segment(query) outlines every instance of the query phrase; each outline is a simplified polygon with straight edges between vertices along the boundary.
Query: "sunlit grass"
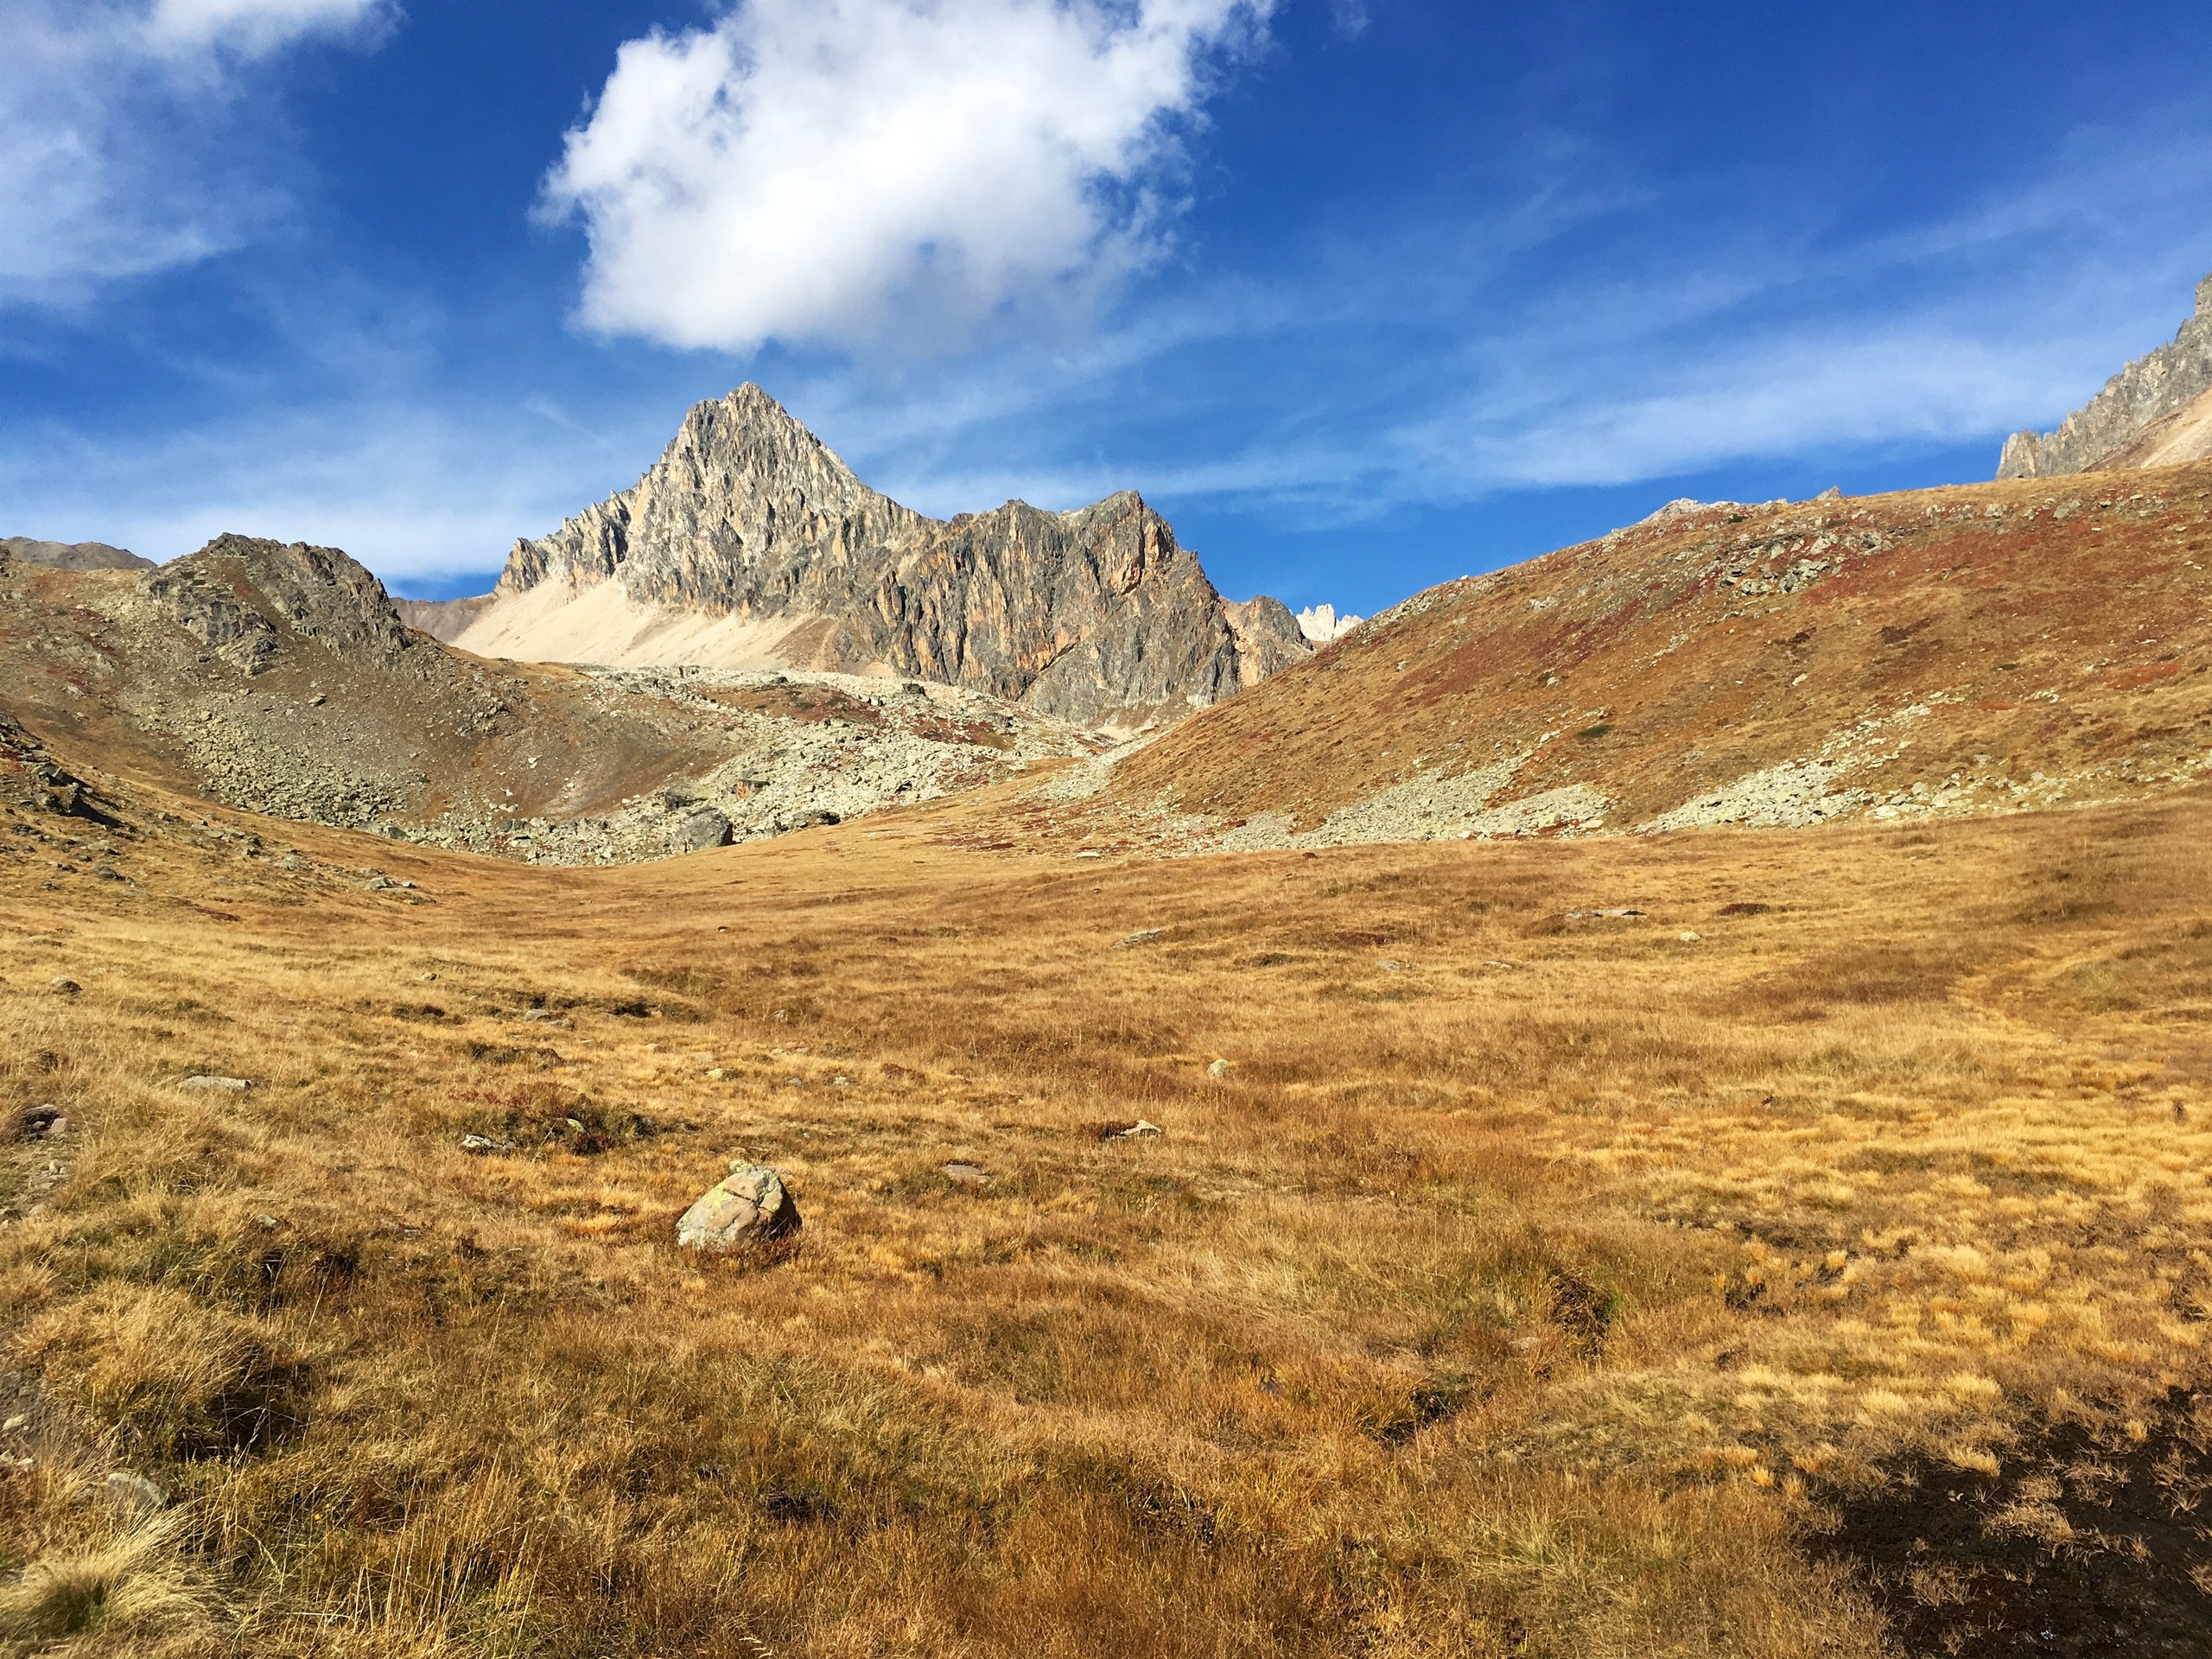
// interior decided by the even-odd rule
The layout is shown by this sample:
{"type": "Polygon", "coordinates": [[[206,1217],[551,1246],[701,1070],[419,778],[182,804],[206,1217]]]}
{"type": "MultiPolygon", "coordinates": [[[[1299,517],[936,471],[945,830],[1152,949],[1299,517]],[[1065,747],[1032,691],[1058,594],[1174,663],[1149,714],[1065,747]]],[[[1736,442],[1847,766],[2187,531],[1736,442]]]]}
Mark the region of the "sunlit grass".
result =
{"type": "MultiPolygon", "coordinates": [[[[1139,866],[983,859],[936,846],[936,817],[632,870],[557,874],[377,849],[437,904],[401,910],[347,887],[282,910],[225,889],[230,924],[191,912],[215,865],[175,840],[120,853],[143,892],[48,891],[0,865],[0,1106],[66,1103],[69,1136],[9,1147],[0,1276],[19,1363],[79,1425],[73,1458],[149,1472],[188,1505],[132,1561],[191,1589],[195,1614],[252,1652],[337,1654],[1872,1654],[1877,1622],[1859,1592],[1801,1547],[1827,1494],[1878,1485],[1900,1458],[2001,1470],[2032,1424],[2071,1415],[2124,1433],[2201,1376],[2212,1281],[2212,1059],[2202,1036],[2212,954],[2203,804],[2133,808],[2125,840],[2081,814],[1902,832],[1363,849],[1139,866]],[[674,1217],[741,1155],[785,1171],[807,1225],[781,1263],[687,1260],[672,1248],[674,1217]],[[2063,924],[2009,920],[2059,864],[2100,906],[2063,924]],[[239,1096],[178,1090],[195,1071],[254,1078],[239,1096]],[[1102,1141],[1093,1126],[1142,1116],[1162,1138],[1102,1141]],[[1564,919],[1631,897],[1642,918],[1564,919]],[[515,1145],[473,1158],[464,1132],[515,1145]]],[[[100,1550],[75,1489],[34,1472],[0,1476],[24,1607],[100,1550]]],[[[359,861],[361,843],[302,830],[303,849],[359,861]]],[[[35,1611],[12,1640],[79,1641],[35,1611]]],[[[2024,1497],[2018,1527],[2063,1526],[2024,1497]]]]}

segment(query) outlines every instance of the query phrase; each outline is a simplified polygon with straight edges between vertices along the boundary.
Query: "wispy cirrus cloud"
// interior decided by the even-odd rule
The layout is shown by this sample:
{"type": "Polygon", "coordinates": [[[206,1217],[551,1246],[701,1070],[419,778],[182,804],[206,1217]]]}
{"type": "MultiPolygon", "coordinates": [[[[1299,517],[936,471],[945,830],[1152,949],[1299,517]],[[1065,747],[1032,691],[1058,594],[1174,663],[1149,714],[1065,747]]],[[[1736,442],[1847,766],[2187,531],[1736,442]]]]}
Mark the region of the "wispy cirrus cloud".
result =
{"type": "Polygon", "coordinates": [[[276,207],[268,174],[235,145],[242,96],[283,50],[314,37],[371,40],[392,15],[383,0],[0,0],[0,301],[76,302],[105,281],[190,263],[238,244],[276,207]]]}
{"type": "Polygon", "coordinates": [[[1692,213],[1681,194],[1555,190],[1554,204],[1451,227],[1386,226],[1309,246],[1268,276],[1219,276],[1121,317],[1111,329],[1048,359],[982,356],[919,379],[846,365],[822,370],[799,396],[849,422],[838,442],[929,511],[1014,494],[1061,506],[1132,483],[1162,495],[1346,523],[1406,505],[1456,505],[1515,491],[1610,486],[1802,459],[1817,462],[1986,442],[2023,425],[2050,424],[2178,325],[2212,257],[2201,207],[2212,200],[2212,154],[2148,120],[2137,131],[2084,134],[2021,183],[1920,224],[1847,234],[1806,205],[1794,221],[1714,222],[1694,238],[1643,233],[1692,213]],[[1141,385],[1151,431],[1108,447],[1092,436],[1141,385]],[[1555,250],[1573,240],[1605,248],[1605,261],[1560,267],[1555,250]]]}

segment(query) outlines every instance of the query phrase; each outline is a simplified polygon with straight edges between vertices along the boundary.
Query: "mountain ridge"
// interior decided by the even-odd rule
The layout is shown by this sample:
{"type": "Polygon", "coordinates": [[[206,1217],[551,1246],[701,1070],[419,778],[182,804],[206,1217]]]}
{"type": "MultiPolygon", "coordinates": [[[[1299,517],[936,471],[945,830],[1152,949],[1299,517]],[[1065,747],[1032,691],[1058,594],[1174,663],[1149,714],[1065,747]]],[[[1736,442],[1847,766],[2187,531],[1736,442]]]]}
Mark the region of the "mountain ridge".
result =
{"type": "Polygon", "coordinates": [[[2196,287],[2196,311],[2181,326],[2173,340],[2127,365],[2094,397],[2047,435],[2028,430],[2015,433],[2004,445],[1996,477],[2001,480],[2178,464],[2212,457],[2212,275],[2196,287]]]}
{"type": "Polygon", "coordinates": [[[431,629],[471,653],[540,660],[817,670],[931,678],[983,691],[1080,724],[1129,729],[1211,704],[1306,656],[1311,648],[1292,613],[1274,600],[1225,601],[1162,518],[1131,490],[1060,513],[1013,500],[989,511],[933,520],[868,487],[830,447],[750,382],[722,398],[695,404],[665,451],[636,484],[574,515],[547,537],[518,539],[492,595],[423,613],[431,629]]]}
{"type": "Polygon", "coordinates": [[[148,569],[155,563],[125,550],[99,542],[65,543],[27,537],[0,537],[0,552],[30,564],[69,570],[113,570],[148,569]]]}

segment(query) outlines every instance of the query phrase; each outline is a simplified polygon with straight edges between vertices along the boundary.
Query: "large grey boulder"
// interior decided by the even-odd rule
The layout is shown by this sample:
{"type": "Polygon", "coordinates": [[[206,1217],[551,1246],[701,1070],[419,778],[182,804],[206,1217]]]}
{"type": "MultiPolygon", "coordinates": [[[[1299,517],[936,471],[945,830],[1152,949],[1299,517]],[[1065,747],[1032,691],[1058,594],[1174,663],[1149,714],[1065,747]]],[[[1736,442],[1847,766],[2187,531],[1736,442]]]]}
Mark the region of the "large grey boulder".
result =
{"type": "Polygon", "coordinates": [[[732,838],[732,825],[728,817],[715,808],[701,806],[693,808],[685,813],[678,831],[679,843],[688,851],[707,850],[728,844],[732,838]]]}
{"type": "Polygon", "coordinates": [[[722,1252],[754,1243],[772,1242],[797,1232],[803,1224],[798,1208],[779,1173],[767,1166],[741,1160],[733,1163],[730,1175],[700,1197],[678,1221],[677,1243],[682,1248],[722,1252]]]}

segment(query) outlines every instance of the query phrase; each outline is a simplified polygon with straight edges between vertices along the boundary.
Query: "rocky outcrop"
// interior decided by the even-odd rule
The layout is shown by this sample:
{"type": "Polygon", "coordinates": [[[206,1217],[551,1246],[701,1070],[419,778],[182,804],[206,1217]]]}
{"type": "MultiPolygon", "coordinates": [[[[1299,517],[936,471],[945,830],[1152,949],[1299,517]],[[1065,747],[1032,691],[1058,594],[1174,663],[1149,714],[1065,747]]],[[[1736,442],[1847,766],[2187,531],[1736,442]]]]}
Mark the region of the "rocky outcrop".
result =
{"type": "Polygon", "coordinates": [[[902,673],[981,689],[1077,723],[1096,724],[1118,715],[1127,723],[1214,703],[1305,654],[1294,618],[1271,599],[1234,607],[1224,601],[1163,519],[1132,492],[1070,513],[1052,514],[1015,501],[989,513],[962,516],[924,538],[878,582],[874,601],[886,658],[902,673]]]}
{"type": "Polygon", "coordinates": [[[97,803],[92,787],[57,765],[41,742],[7,713],[0,710],[0,801],[16,802],[36,810],[67,816],[78,816],[102,822],[111,822],[97,803]]]}
{"type": "Polygon", "coordinates": [[[281,652],[283,630],[304,636],[343,656],[397,661],[416,644],[379,581],[350,556],[337,550],[225,534],[195,553],[149,570],[139,578],[139,590],[156,607],[217,654],[250,675],[267,669],[281,652]]]}
{"type": "Polygon", "coordinates": [[[933,521],[867,487],[828,448],[754,385],[694,407],[669,449],[637,485],[571,518],[549,537],[518,542],[488,605],[449,640],[476,654],[624,665],[695,664],[739,669],[798,668],[907,676],[979,690],[1081,724],[1129,727],[1218,701],[1309,652],[1295,619],[1273,600],[1225,602],[1163,519],[1132,492],[1064,514],[1013,501],[993,512],[933,521]]]}
{"type": "Polygon", "coordinates": [[[1360,625],[1363,619],[1350,613],[1339,617],[1332,604],[1324,603],[1297,612],[1295,619],[1301,633],[1309,643],[1318,647],[1343,637],[1360,625]]]}
{"type": "MultiPolygon", "coordinates": [[[[2093,399],[2050,434],[2017,432],[2005,445],[1997,474],[1999,480],[2040,477],[2129,466],[2170,464],[2212,454],[2212,448],[2192,442],[2198,423],[2192,422],[2183,442],[2154,445],[2144,454],[2130,454],[2153,429],[2181,416],[2212,391],[2212,276],[2197,285],[2196,313],[2183,324],[2174,340],[2128,365],[2093,399]]],[[[2207,439],[2212,441],[2212,423],[2207,423],[2207,439]]]]}

